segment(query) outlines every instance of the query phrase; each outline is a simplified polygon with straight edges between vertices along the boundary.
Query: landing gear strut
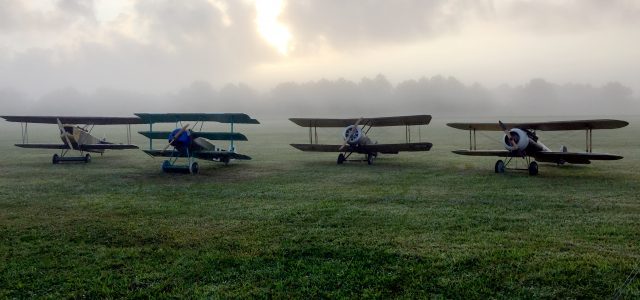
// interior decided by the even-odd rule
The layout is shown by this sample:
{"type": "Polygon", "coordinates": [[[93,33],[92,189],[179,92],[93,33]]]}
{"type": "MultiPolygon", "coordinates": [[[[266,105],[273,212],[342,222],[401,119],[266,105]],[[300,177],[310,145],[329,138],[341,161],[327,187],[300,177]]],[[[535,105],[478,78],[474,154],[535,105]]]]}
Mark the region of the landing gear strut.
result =
{"type": "Polygon", "coordinates": [[[538,164],[534,161],[530,163],[528,169],[529,175],[534,176],[538,174],[538,164]]]}

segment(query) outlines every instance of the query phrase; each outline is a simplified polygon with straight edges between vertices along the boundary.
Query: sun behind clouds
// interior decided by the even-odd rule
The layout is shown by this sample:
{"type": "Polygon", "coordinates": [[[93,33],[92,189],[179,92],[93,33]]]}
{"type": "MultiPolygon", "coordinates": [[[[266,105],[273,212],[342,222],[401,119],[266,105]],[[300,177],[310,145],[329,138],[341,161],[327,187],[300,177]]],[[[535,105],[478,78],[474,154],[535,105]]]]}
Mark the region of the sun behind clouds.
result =
{"type": "Polygon", "coordinates": [[[287,55],[291,49],[290,44],[292,37],[288,27],[278,21],[278,17],[281,13],[284,7],[284,0],[255,0],[256,10],[257,13],[256,20],[257,29],[261,36],[282,55],[287,55]]]}

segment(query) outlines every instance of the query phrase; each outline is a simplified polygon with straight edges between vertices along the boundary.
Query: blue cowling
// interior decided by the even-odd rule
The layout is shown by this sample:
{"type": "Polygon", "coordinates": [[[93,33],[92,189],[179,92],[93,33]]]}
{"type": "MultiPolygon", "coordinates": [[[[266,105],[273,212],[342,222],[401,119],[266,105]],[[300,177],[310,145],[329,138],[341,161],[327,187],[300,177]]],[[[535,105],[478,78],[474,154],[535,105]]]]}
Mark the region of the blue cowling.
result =
{"type": "Polygon", "coordinates": [[[182,129],[179,128],[175,128],[170,134],[168,138],[169,143],[173,140],[175,140],[170,144],[178,149],[188,147],[191,145],[192,139],[191,134],[191,130],[187,130],[183,132],[180,136],[174,139],[175,135],[182,129]]]}

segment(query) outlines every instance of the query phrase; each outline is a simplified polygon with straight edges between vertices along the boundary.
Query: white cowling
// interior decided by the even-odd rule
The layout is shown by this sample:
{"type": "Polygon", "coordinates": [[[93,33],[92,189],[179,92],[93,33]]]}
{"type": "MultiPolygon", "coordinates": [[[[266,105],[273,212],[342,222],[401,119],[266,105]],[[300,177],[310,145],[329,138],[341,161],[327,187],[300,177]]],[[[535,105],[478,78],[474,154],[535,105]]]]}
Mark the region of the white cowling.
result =
{"type": "Polygon", "coordinates": [[[521,150],[526,149],[529,144],[530,140],[526,132],[518,128],[514,128],[510,130],[509,129],[509,133],[517,145],[515,148],[510,141],[509,136],[504,135],[503,142],[504,148],[510,151],[521,150]]]}
{"type": "Polygon", "coordinates": [[[354,125],[350,125],[350,126],[345,127],[342,134],[343,140],[345,140],[348,144],[353,145],[355,145],[359,144],[360,140],[365,136],[361,129],[361,128],[358,127],[354,125]]]}

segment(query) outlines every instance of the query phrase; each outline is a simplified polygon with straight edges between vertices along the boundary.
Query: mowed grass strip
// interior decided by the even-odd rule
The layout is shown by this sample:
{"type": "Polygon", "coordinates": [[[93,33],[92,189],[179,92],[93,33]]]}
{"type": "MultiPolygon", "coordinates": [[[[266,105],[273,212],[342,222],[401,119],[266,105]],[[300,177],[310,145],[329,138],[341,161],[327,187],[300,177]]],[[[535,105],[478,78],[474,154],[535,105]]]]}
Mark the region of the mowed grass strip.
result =
{"type": "MultiPolygon", "coordinates": [[[[240,145],[241,152],[254,156],[254,160],[225,166],[201,162],[201,175],[162,174],[159,170],[160,160],[147,157],[139,151],[112,152],[87,164],[51,165],[48,151],[23,151],[8,144],[0,146],[4,154],[0,164],[0,296],[8,298],[40,297],[44,298],[167,297],[262,298],[354,297],[375,298],[611,298],[640,261],[640,184],[638,142],[627,138],[638,130],[631,127],[611,132],[597,148],[627,156],[620,162],[596,162],[588,166],[557,166],[542,164],[537,178],[518,171],[496,176],[493,172],[494,159],[456,156],[449,150],[466,147],[466,133],[449,130],[436,124],[421,136],[435,144],[432,152],[380,157],[372,167],[357,162],[336,166],[335,155],[302,153],[288,146],[293,134],[306,135],[287,127],[267,126],[245,131],[251,141],[240,145]]],[[[640,298],[640,285],[637,280],[624,289],[624,298],[640,298]]]]}

